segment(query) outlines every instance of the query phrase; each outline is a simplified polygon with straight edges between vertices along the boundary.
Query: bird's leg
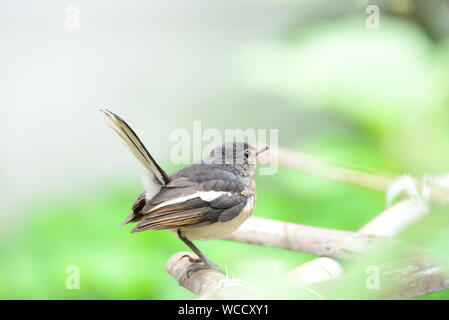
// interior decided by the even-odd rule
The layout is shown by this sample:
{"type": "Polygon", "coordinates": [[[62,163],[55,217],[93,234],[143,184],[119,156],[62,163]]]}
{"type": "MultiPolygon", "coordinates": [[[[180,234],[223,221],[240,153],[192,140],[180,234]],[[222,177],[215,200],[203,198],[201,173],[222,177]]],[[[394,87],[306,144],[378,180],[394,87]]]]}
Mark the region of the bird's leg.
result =
{"type": "Polygon", "coordinates": [[[196,259],[189,256],[190,261],[195,263],[189,268],[188,273],[189,275],[189,273],[204,269],[212,269],[220,272],[224,274],[225,274],[225,270],[220,266],[214,263],[209,259],[184,235],[182,231],[178,230],[177,233],[179,238],[200,258],[196,259]]]}

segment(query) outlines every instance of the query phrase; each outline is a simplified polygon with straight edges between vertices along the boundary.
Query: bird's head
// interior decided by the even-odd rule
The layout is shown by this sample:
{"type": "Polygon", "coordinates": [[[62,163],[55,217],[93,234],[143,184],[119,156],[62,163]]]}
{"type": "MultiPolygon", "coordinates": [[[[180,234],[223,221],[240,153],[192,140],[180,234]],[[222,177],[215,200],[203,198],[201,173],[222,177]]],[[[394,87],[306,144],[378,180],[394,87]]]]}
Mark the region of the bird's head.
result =
{"type": "Polygon", "coordinates": [[[258,154],[267,150],[269,146],[264,146],[259,148],[255,148],[245,142],[235,142],[227,142],[215,147],[203,161],[205,163],[229,169],[241,176],[254,176],[258,154]]]}

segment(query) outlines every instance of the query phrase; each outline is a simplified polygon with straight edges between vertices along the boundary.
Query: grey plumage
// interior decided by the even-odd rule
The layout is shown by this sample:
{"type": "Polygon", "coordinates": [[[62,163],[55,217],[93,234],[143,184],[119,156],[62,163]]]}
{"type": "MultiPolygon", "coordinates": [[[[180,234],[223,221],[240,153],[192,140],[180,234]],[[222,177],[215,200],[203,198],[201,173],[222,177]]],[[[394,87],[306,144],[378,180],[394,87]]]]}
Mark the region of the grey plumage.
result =
{"type": "Polygon", "coordinates": [[[254,177],[257,153],[254,148],[243,142],[237,142],[225,143],[215,148],[206,158],[199,162],[186,167],[169,176],[164,171],[156,162],[131,128],[127,125],[125,121],[110,111],[102,110],[114,131],[118,133],[129,149],[146,170],[146,176],[145,191],[140,194],[132,206],[132,212],[125,220],[122,225],[137,221],[137,225],[131,232],[166,229],[177,230],[179,237],[199,255],[200,259],[209,266],[214,265],[191,243],[191,239],[212,239],[221,237],[233,231],[251,215],[255,202],[255,186],[254,177]]]}
{"type": "Polygon", "coordinates": [[[243,195],[244,185],[237,175],[226,169],[219,168],[214,165],[198,164],[194,164],[183,169],[170,177],[170,181],[167,185],[162,187],[159,193],[146,202],[144,206],[136,205],[136,209],[132,212],[133,217],[126,220],[130,222],[141,221],[132,232],[138,232],[156,228],[160,229],[164,229],[163,225],[157,224],[165,219],[166,223],[165,229],[171,229],[175,227],[180,227],[184,228],[193,227],[200,225],[204,226],[211,223],[228,221],[235,217],[245,206],[247,201],[247,197],[243,195]],[[199,197],[194,197],[190,199],[162,207],[155,211],[151,210],[160,204],[191,195],[211,192],[224,193],[209,201],[205,201],[199,197]],[[193,209],[203,212],[203,215],[192,221],[189,216],[193,209]],[[184,212],[186,219],[184,220],[178,215],[184,212]],[[176,217],[176,224],[170,220],[170,217],[176,217]]]}

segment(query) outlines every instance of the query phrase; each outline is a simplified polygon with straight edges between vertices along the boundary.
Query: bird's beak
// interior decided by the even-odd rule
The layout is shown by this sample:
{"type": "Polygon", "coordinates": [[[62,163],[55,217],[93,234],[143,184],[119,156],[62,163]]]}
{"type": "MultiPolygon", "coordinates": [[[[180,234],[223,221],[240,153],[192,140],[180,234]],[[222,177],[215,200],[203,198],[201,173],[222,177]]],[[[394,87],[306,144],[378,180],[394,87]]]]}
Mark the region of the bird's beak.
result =
{"type": "Polygon", "coordinates": [[[267,145],[263,146],[260,146],[256,148],[256,155],[258,155],[269,149],[269,146],[267,145]]]}

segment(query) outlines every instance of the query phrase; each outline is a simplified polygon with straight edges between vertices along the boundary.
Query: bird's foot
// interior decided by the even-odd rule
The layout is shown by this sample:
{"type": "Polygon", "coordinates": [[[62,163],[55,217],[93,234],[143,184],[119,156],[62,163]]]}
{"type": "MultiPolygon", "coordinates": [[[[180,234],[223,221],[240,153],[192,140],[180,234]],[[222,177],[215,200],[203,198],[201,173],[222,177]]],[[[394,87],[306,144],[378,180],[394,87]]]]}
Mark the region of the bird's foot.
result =
{"type": "Polygon", "coordinates": [[[211,261],[207,259],[195,258],[189,255],[186,255],[182,257],[188,257],[190,262],[192,262],[192,263],[188,269],[186,275],[189,276],[194,272],[201,270],[207,269],[211,269],[219,272],[225,275],[226,275],[226,270],[222,267],[220,265],[216,264],[211,261]]]}

